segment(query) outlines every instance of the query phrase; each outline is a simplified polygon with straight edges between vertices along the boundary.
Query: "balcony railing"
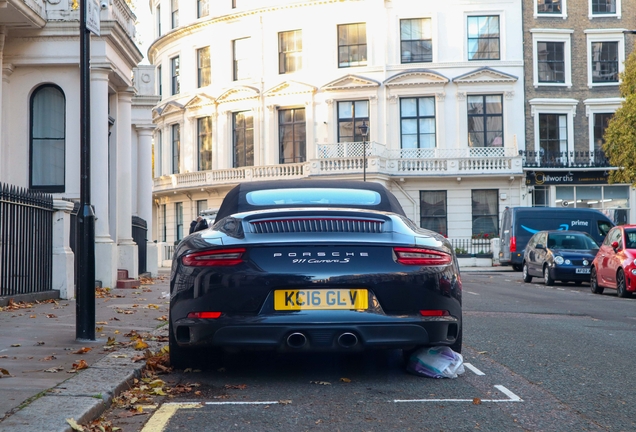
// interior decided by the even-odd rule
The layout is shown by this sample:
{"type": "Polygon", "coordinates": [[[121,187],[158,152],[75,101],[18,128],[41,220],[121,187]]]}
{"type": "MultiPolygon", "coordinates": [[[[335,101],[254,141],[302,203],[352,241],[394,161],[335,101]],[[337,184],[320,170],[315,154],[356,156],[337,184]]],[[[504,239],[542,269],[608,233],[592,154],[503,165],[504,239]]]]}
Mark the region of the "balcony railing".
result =
{"type": "Polygon", "coordinates": [[[538,167],[547,168],[561,168],[610,167],[611,165],[603,151],[581,151],[559,152],[547,152],[542,150],[540,151],[518,151],[523,159],[523,168],[534,168],[538,167]]]}
{"type": "Polygon", "coordinates": [[[302,163],[284,164],[235,168],[169,175],[156,178],[154,184],[154,191],[234,184],[238,182],[313,177],[324,175],[361,175],[366,168],[367,175],[385,175],[397,177],[431,175],[487,175],[491,174],[508,175],[522,175],[522,157],[515,147],[470,148],[454,149],[404,149],[388,150],[385,145],[374,142],[351,142],[347,143],[316,145],[316,158],[302,163]],[[366,146],[366,159],[364,154],[366,146]]]}

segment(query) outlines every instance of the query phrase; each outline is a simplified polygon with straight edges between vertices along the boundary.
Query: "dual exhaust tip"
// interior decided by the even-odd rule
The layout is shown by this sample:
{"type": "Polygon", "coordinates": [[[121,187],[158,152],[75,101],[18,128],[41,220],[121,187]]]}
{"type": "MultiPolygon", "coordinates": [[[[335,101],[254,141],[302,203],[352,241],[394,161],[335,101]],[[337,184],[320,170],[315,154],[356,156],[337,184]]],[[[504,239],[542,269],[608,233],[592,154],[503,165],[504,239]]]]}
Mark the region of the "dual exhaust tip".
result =
{"type": "MultiPolygon", "coordinates": [[[[351,348],[358,344],[358,338],[355,334],[348,332],[344,332],[338,336],[337,341],[338,345],[343,348],[351,348]]],[[[302,348],[307,342],[307,338],[305,334],[298,332],[290,334],[287,338],[287,345],[292,348],[302,348]]]]}

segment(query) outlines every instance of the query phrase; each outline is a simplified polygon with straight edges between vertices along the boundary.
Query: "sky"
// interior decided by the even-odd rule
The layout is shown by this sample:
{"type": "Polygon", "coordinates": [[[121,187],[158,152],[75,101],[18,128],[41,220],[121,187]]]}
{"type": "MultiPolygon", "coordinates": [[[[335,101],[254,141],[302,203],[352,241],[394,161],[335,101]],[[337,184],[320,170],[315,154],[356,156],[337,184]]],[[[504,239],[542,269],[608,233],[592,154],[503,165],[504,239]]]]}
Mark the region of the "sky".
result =
{"type": "Polygon", "coordinates": [[[134,12],[137,18],[137,22],[136,31],[138,36],[137,40],[141,42],[140,49],[145,58],[140,64],[149,64],[147,57],[148,48],[153,40],[153,36],[152,19],[149,5],[150,1],[148,0],[135,0],[134,7],[134,12]]]}

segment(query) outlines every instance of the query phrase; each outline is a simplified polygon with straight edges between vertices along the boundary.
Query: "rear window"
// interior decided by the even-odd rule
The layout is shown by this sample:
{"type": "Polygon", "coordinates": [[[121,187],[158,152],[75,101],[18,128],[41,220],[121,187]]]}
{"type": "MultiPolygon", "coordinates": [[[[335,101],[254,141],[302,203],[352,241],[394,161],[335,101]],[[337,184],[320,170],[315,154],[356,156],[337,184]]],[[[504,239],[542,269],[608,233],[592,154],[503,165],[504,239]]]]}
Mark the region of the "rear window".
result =
{"type": "Polygon", "coordinates": [[[287,189],[274,189],[253,191],[246,194],[246,200],[248,204],[255,206],[294,205],[320,206],[331,205],[353,205],[374,206],[379,205],[381,201],[381,197],[379,193],[374,191],[355,189],[319,188],[289,188],[287,189]]]}

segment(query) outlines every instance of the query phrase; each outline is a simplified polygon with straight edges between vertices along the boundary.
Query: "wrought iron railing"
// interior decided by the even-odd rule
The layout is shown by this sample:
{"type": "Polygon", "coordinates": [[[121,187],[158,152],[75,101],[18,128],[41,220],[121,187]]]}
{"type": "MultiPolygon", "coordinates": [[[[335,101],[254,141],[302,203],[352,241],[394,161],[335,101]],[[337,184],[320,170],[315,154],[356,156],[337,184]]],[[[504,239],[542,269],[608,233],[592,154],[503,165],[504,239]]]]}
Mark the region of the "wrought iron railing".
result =
{"type": "Polygon", "coordinates": [[[51,195],[38,192],[33,192],[10,185],[0,184],[0,296],[11,296],[52,290],[53,220],[53,199],[51,195]]]}
{"type": "Polygon", "coordinates": [[[490,239],[449,239],[455,252],[458,257],[487,256],[492,257],[493,252],[490,239]]]}
{"type": "Polygon", "coordinates": [[[541,150],[539,151],[519,151],[519,156],[521,154],[523,167],[563,168],[592,167],[610,167],[611,165],[603,151],[580,151],[558,152],[549,152],[541,150]]]}

